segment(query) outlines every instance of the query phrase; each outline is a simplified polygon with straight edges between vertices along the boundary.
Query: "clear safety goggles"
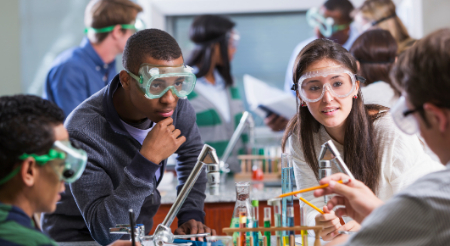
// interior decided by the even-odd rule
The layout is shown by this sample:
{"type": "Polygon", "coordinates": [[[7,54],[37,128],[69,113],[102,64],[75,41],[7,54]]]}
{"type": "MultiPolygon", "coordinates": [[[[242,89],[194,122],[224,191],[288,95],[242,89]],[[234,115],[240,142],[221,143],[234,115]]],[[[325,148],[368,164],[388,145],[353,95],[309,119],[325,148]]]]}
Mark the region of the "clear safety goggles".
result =
{"type": "Polygon", "coordinates": [[[185,99],[194,89],[196,82],[196,78],[192,68],[186,65],[175,67],[161,67],[149,64],[142,64],[139,70],[139,76],[136,75],[128,71],[131,77],[137,81],[140,88],[145,94],[146,97],[150,99],[160,98],[170,89],[175,95],[181,99],[185,99]]]}
{"type": "Polygon", "coordinates": [[[309,102],[316,102],[322,99],[326,91],[328,91],[334,96],[340,98],[344,98],[350,95],[355,89],[357,80],[363,83],[365,79],[340,66],[335,67],[329,67],[307,72],[301,76],[297,83],[290,89],[294,90],[298,89],[302,100],[309,102]]]}
{"type": "MultiPolygon", "coordinates": [[[[81,175],[85,169],[87,162],[87,155],[84,150],[73,147],[69,141],[55,141],[54,145],[50,150],[48,154],[42,155],[30,154],[24,153],[18,158],[21,160],[25,160],[26,158],[33,157],[38,165],[42,166],[48,163],[50,164],[60,179],[68,183],[71,183],[77,180],[81,175]]],[[[0,185],[5,183],[14,177],[21,169],[21,164],[9,174],[0,181],[0,185]]]]}
{"type": "Polygon", "coordinates": [[[413,113],[419,110],[417,109],[413,110],[409,109],[406,103],[406,100],[404,96],[401,96],[397,102],[390,110],[391,115],[397,127],[403,132],[407,134],[412,135],[418,132],[419,131],[419,127],[418,123],[412,113],[413,113]]]}
{"type": "MultiPolygon", "coordinates": [[[[139,31],[146,29],[145,23],[140,19],[138,18],[131,24],[120,24],[120,25],[122,29],[126,29],[135,30],[136,32],[139,31]]],[[[101,28],[86,27],[84,31],[86,34],[93,33],[105,33],[110,32],[114,29],[116,25],[111,25],[113,26],[109,26],[101,28]]]]}
{"type": "Polygon", "coordinates": [[[319,9],[315,7],[313,7],[307,11],[306,16],[307,23],[312,27],[315,28],[317,27],[322,35],[327,38],[331,36],[333,33],[346,29],[348,26],[348,24],[336,25],[335,26],[334,19],[330,17],[325,18],[324,16],[319,13],[319,9]]]}
{"type": "Polygon", "coordinates": [[[238,31],[233,29],[232,31],[227,34],[229,47],[230,46],[234,48],[237,48],[239,43],[240,37],[240,35],[238,31]]]}

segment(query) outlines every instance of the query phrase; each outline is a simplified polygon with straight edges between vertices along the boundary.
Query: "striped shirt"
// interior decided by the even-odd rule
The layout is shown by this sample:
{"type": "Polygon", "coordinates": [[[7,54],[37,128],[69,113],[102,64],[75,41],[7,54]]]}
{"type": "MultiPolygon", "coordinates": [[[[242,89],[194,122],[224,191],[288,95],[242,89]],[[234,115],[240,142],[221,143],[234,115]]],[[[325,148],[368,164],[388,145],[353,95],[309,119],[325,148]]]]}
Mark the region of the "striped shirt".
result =
{"type": "MultiPolygon", "coordinates": [[[[215,148],[219,158],[223,158],[222,157],[230,139],[239,123],[244,110],[243,102],[241,99],[238,88],[233,86],[225,87],[225,83],[218,73],[216,71],[215,76],[216,82],[218,85],[214,87],[210,86],[204,88],[211,89],[207,92],[196,87],[192,93],[187,96],[196,113],[196,121],[202,140],[207,144],[215,148]],[[227,111],[216,106],[217,102],[224,97],[217,97],[216,102],[211,101],[207,93],[214,93],[210,90],[222,90],[220,93],[216,91],[216,95],[222,93],[226,95],[225,101],[221,100],[220,104],[228,104],[228,116],[223,115],[227,111]]],[[[238,154],[244,154],[244,146],[248,141],[248,136],[245,132],[241,136],[241,142],[239,140],[231,153],[227,163],[231,171],[235,173],[240,172],[240,168],[238,158],[237,159],[238,154]]],[[[205,84],[210,83],[203,77],[197,79],[197,84],[205,84]]]]}
{"type": "Polygon", "coordinates": [[[57,246],[56,242],[55,242],[35,228],[34,224],[31,219],[24,211],[17,207],[0,203],[0,245],[5,246],[12,245],[17,246],[21,245],[28,246],[57,246]]]}
{"type": "Polygon", "coordinates": [[[429,174],[419,179],[415,182],[396,195],[382,206],[373,211],[363,222],[360,230],[357,234],[353,235],[345,245],[379,245],[388,246],[393,245],[400,246],[429,245],[450,245],[450,163],[447,163],[446,169],[429,174]]]}

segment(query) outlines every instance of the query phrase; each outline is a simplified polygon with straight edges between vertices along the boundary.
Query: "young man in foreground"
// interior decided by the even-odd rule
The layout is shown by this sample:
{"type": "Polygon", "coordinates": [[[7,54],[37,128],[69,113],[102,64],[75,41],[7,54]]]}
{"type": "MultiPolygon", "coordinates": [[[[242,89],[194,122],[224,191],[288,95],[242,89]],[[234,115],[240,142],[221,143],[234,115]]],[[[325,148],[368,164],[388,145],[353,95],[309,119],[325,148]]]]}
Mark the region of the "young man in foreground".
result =
{"type": "MultiPolygon", "coordinates": [[[[35,223],[32,218],[34,213],[47,212],[53,212],[56,207],[56,203],[60,198],[60,193],[64,191],[64,182],[70,183],[75,182],[84,170],[87,158],[85,152],[71,145],[67,131],[63,125],[64,115],[63,111],[51,102],[35,96],[17,95],[0,97],[0,245],[37,245],[42,246],[47,245],[57,245],[55,241],[43,234],[35,227],[35,223]]],[[[112,244],[116,246],[132,245],[123,241],[112,244]]]]}
{"type": "MultiPolygon", "coordinates": [[[[165,32],[157,29],[146,29],[135,34],[128,39],[123,56],[124,69],[113,79],[109,85],[85,101],[69,115],[65,123],[72,139],[81,145],[88,155],[88,163],[84,172],[79,181],[67,187],[57,208],[55,213],[45,215],[43,221],[44,230],[58,241],[84,241],[93,239],[102,244],[108,244],[122,236],[109,234],[109,229],[117,224],[128,224],[128,209],[134,209],[137,223],[145,225],[148,234],[153,225],[153,218],[159,208],[161,196],[156,188],[160,182],[169,156],[178,153],[177,174],[180,185],[176,188],[179,192],[193,169],[203,145],[195,120],[195,113],[188,100],[184,100],[193,89],[195,84],[195,77],[190,68],[184,65],[181,50],[174,38],[165,32]]],[[[206,173],[202,172],[177,215],[179,228],[174,233],[179,234],[191,234],[207,232],[216,233],[203,224],[205,215],[203,210],[206,185],[206,173]]]]}
{"type": "Polygon", "coordinates": [[[450,239],[450,103],[448,99],[450,90],[450,71],[448,67],[450,63],[450,29],[441,29],[420,40],[400,57],[391,74],[398,87],[402,90],[403,95],[392,109],[391,114],[398,127],[407,134],[413,134],[419,131],[429,147],[439,158],[442,164],[446,165],[447,169],[426,175],[399,193],[384,204],[361,181],[353,180],[345,185],[337,183],[336,180],[349,179],[346,175],[339,173],[320,180],[321,184],[330,183],[329,187],[323,190],[315,191],[314,196],[335,193],[339,195],[332,198],[328,204],[329,210],[338,205],[346,205],[336,210],[337,216],[348,215],[361,224],[361,230],[355,235],[350,237],[340,236],[327,245],[335,245],[341,243],[348,245],[449,245],[450,239]]]}

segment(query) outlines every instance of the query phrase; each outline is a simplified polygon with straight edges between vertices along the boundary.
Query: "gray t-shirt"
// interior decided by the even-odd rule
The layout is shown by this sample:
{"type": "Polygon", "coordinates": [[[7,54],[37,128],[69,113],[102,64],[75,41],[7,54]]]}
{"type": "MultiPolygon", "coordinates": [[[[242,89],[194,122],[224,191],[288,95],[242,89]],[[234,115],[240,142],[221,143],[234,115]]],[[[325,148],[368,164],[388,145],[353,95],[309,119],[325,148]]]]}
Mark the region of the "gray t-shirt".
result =
{"type": "Polygon", "coordinates": [[[351,237],[345,245],[379,245],[388,246],[392,245],[399,246],[430,245],[450,245],[450,163],[448,163],[446,169],[429,174],[421,178],[389,200],[386,204],[373,211],[362,223],[362,227],[359,232],[351,237]]]}
{"type": "MultiPolygon", "coordinates": [[[[155,124],[151,121],[148,119],[141,123],[134,125],[129,124],[125,122],[122,119],[121,121],[128,133],[142,145],[149,132],[152,130],[155,124]]],[[[161,166],[155,173],[155,177],[158,182],[161,176],[161,166]]]]}

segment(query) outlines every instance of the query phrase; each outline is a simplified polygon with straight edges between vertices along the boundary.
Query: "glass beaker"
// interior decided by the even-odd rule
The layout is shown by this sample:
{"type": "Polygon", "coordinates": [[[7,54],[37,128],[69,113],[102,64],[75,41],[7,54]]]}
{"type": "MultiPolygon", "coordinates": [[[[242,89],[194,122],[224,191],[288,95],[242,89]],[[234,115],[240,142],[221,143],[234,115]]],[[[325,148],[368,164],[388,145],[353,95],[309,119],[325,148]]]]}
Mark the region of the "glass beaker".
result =
{"type": "Polygon", "coordinates": [[[207,242],[207,246],[233,246],[233,240],[231,236],[207,236],[206,238],[207,242]]]}

